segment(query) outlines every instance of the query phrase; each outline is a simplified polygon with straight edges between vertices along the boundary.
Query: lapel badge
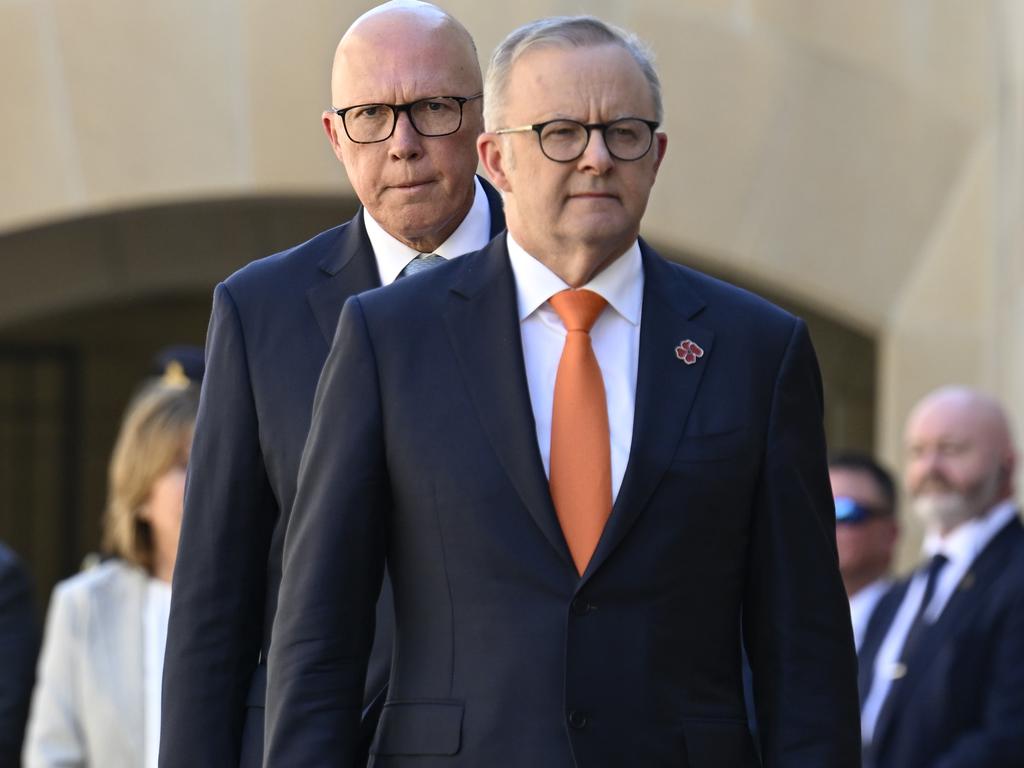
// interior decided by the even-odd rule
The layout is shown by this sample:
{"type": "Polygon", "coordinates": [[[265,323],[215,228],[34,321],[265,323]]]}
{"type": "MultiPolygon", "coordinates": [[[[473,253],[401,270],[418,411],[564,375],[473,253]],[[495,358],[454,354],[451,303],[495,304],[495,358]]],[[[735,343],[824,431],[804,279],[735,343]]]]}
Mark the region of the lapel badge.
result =
{"type": "Polygon", "coordinates": [[[704,356],[704,351],[700,346],[690,339],[684,339],[675,349],[675,353],[678,359],[688,365],[692,365],[700,358],[704,356]]]}
{"type": "Polygon", "coordinates": [[[888,670],[888,675],[891,681],[895,681],[903,678],[907,673],[907,668],[905,664],[900,662],[894,662],[888,670]]]}
{"type": "Polygon", "coordinates": [[[968,571],[964,576],[958,587],[958,591],[966,591],[972,588],[975,582],[975,577],[972,571],[968,571]]]}

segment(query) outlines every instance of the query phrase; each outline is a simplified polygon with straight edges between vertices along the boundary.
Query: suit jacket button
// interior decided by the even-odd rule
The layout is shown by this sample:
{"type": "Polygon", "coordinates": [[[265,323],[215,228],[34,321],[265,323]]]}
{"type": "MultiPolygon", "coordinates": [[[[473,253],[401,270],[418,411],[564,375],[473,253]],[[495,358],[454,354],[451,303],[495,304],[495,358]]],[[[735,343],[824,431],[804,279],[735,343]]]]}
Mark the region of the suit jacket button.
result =
{"type": "Polygon", "coordinates": [[[594,606],[581,596],[577,596],[572,602],[570,606],[571,613],[576,616],[583,616],[596,609],[594,606]]]}
{"type": "Polygon", "coordinates": [[[588,725],[588,719],[585,713],[577,710],[570,710],[568,713],[568,722],[571,727],[578,730],[583,729],[588,725]]]}

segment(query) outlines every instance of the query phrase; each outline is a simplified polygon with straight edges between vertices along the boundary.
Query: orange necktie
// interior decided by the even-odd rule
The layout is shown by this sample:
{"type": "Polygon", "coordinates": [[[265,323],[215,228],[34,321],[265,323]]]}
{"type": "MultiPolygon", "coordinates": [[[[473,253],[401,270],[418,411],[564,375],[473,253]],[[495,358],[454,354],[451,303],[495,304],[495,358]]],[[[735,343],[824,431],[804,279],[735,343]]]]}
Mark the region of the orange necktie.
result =
{"type": "Polygon", "coordinates": [[[558,518],[578,572],[582,575],[594,552],[612,508],[610,443],[606,396],[601,372],[591,344],[590,330],[607,302],[599,295],[589,290],[564,290],[551,297],[550,303],[563,322],[567,335],[557,371],[554,393],[550,451],[550,490],[558,518]]]}

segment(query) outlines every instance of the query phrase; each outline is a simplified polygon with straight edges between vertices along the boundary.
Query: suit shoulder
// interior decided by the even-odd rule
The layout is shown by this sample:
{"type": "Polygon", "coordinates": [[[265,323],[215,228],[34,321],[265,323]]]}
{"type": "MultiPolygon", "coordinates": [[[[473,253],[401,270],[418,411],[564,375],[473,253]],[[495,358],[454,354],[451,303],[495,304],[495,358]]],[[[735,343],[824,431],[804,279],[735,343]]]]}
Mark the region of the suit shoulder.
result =
{"type": "Polygon", "coordinates": [[[684,280],[690,282],[698,293],[705,297],[709,304],[713,303],[727,305],[734,311],[738,310],[742,313],[736,318],[758,324],[766,322],[779,324],[791,327],[798,319],[795,315],[754,292],[684,265],[673,262],[668,262],[672,268],[680,272],[684,280]]]}
{"type": "Polygon", "coordinates": [[[303,289],[318,276],[321,262],[339,247],[353,222],[349,221],[320,233],[302,243],[246,264],[222,282],[236,300],[262,297],[268,294],[280,296],[291,288],[303,289]]]}

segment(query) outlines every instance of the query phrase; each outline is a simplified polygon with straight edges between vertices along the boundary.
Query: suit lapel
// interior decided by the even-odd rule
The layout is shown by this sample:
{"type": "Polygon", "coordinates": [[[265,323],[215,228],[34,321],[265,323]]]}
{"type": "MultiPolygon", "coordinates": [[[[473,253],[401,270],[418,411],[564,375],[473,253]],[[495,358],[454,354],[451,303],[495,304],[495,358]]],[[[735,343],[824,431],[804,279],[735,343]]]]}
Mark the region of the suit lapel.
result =
{"type": "Polygon", "coordinates": [[[526,380],[514,280],[504,238],[498,238],[477,254],[468,257],[458,282],[452,289],[444,319],[448,334],[478,417],[502,466],[537,526],[566,563],[572,568],[572,561],[553,507],[540,455],[526,380]]]}
{"type": "Polygon", "coordinates": [[[594,555],[583,577],[584,582],[598,568],[627,534],[670,464],[681,436],[713,346],[714,333],[690,319],[703,308],[704,302],[693,291],[682,275],[641,241],[644,270],[644,285],[634,422],[631,449],[624,477],[610,517],[594,555]],[[675,355],[675,348],[686,338],[697,343],[705,353],[693,364],[687,365],[675,355]]]}
{"type": "Polygon", "coordinates": [[[323,260],[318,265],[322,277],[307,290],[307,298],[318,325],[328,345],[332,343],[342,306],[350,296],[380,286],[380,279],[372,249],[364,225],[362,208],[360,208],[323,260]]]}

